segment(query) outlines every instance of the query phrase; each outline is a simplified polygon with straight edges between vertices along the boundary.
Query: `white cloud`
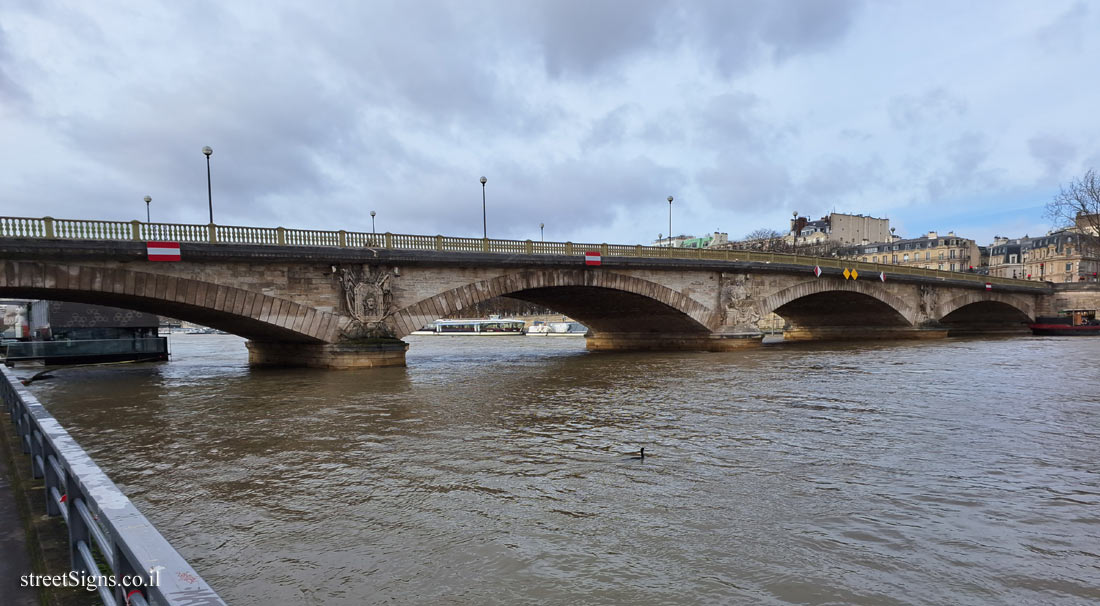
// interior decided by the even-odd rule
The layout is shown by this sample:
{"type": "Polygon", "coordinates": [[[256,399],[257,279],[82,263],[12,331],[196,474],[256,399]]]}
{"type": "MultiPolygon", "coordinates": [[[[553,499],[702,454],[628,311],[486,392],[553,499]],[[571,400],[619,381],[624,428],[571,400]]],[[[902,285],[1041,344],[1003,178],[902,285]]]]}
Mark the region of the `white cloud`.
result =
{"type": "Polygon", "coordinates": [[[997,3],[997,11],[984,6],[831,2],[679,2],[644,0],[629,7],[611,0],[511,2],[478,1],[461,4],[440,1],[351,3],[300,8],[296,3],[7,3],[0,10],[0,124],[3,214],[128,219],[143,215],[142,195],[154,196],[154,219],[203,223],[206,219],[204,144],[212,146],[215,219],[225,223],[368,229],[368,210],[378,210],[379,230],[480,236],[480,175],[488,176],[490,235],[526,238],[544,221],[549,239],[645,242],[667,229],[667,195],[675,194],[674,231],[705,232],[720,227],[737,236],[759,227],[783,228],[793,209],[808,214],[837,210],[890,216],[914,232],[953,228],[937,220],[980,226],[984,215],[1004,226],[1033,224],[1039,216],[1002,217],[1006,199],[1025,214],[1043,199],[1020,205],[1021,191],[1041,198],[1100,159],[1100,124],[1090,118],[1100,91],[1089,59],[1100,55],[1098,13],[1082,3],[997,3]]]}

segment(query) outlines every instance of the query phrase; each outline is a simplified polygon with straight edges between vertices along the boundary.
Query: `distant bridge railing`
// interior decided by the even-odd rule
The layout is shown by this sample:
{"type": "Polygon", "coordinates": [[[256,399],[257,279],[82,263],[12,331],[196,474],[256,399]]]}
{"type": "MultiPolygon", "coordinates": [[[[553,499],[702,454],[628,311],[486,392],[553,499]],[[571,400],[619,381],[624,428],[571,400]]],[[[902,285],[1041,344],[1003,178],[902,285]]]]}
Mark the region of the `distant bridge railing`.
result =
{"type": "Polygon", "coordinates": [[[32,477],[45,479],[45,512],[52,516],[61,515],[67,524],[71,569],[81,574],[80,581],[70,581],[88,589],[94,588],[105,605],[112,606],[155,604],[165,606],[225,606],[224,602],[136,508],[71,436],[21,383],[12,371],[0,364],[0,399],[17,429],[23,452],[31,456],[32,477]]]}
{"type": "Polygon", "coordinates": [[[761,262],[856,270],[868,278],[875,277],[882,271],[893,275],[915,276],[1044,289],[1048,286],[1042,282],[989,276],[965,272],[952,272],[897,265],[860,262],[842,258],[728,249],[700,249],[611,244],[492,239],[382,233],[234,226],[210,224],[184,224],[58,219],[50,218],[0,217],[0,237],[49,238],[80,240],[124,240],[292,246],[372,248],[450,252],[471,252],[517,254],[579,255],[587,251],[599,251],[603,257],[632,257],[761,262]]]}

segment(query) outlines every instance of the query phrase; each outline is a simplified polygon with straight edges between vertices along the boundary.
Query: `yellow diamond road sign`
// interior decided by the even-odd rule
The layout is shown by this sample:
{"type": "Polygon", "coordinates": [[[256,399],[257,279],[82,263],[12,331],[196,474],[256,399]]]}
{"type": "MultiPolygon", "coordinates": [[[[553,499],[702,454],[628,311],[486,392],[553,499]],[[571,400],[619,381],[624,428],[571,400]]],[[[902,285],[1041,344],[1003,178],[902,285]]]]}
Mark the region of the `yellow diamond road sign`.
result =
{"type": "Polygon", "coordinates": [[[851,273],[849,269],[845,268],[843,274],[845,278],[845,279],[849,279],[851,275],[851,273]]]}
{"type": "Polygon", "coordinates": [[[851,276],[853,280],[857,279],[859,274],[858,273],[854,268],[851,272],[851,276]]]}

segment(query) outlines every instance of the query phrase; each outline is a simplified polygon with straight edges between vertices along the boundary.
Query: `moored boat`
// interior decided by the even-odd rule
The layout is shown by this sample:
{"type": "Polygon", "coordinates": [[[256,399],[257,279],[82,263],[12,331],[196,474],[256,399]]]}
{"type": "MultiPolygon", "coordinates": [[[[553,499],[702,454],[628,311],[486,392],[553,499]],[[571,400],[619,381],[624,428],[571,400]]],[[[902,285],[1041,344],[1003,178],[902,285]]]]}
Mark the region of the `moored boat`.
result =
{"type": "Polygon", "coordinates": [[[436,324],[433,320],[433,322],[426,325],[419,329],[414,331],[409,334],[416,336],[422,336],[433,335],[437,334],[436,328],[436,324]]]}
{"type": "Polygon", "coordinates": [[[487,320],[481,319],[470,319],[438,320],[410,334],[417,335],[487,336],[518,336],[523,334],[525,322],[520,320],[493,318],[487,320]]]}
{"type": "Polygon", "coordinates": [[[537,322],[526,329],[526,336],[548,336],[552,337],[573,336],[579,336],[583,337],[587,334],[588,328],[577,322],[537,322]]]}
{"type": "Polygon", "coordinates": [[[1097,318],[1097,310],[1077,309],[1061,311],[1058,316],[1041,316],[1028,326],[1034,335],[1047,336],[1100,336],[1100,322],[1097,318]]]}

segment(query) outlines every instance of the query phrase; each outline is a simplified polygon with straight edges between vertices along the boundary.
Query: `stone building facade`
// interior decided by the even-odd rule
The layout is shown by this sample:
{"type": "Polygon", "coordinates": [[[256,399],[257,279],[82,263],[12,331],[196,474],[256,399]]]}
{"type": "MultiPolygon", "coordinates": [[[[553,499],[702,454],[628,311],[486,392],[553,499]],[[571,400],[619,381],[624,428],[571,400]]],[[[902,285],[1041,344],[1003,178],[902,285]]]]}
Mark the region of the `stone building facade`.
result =
{"type": "Polygon", "coordinates": [[[1013,239],[997,236],[989,247],[988,266],[989,276],[1020,279],[1025,275],[1023,260],[1023,252],[1032,240],[1027,237],[1013,239]]]}
{"type": "Polygon", "coordinates": [[[983,265],[983,260],[980,249],[974,240],[957,236],[953,231],[944,236],[939,236],[937,232],[930,232],[926,235],[918,238],[896,240],[892,242],[880,242],[846,247],[839,250],[838,255],[844,257],[854,257],[859,261],[916,267],[944,271],[980,271],[983,265]]]}
{"type": "Polygon", "coordinates": [[[1026,279],[1062,283],[1085,282],[1097,282],[1100,269],[1100,252],[1092,245],[1087,236],[1068,230],[1051,233],[1043,237],[1030,239],[1022,251],[1022,273],[1019,277],[1026,279]]]}
{"type": "Polygon", "coordinates": [[[788,244],[795,246],[819,244],[826,242],[835,242],[839,244],[857,244],[863,242],[888,242],[892,238],[888,219],[876,218],[860,214],[856,215],[834,212],[813,222],[804,217],[795,216],[791,223],[791,229],[787,237],[788,244]]]}

